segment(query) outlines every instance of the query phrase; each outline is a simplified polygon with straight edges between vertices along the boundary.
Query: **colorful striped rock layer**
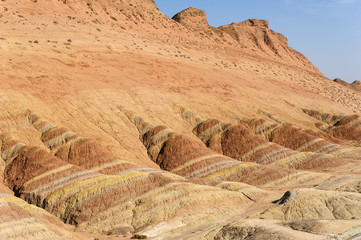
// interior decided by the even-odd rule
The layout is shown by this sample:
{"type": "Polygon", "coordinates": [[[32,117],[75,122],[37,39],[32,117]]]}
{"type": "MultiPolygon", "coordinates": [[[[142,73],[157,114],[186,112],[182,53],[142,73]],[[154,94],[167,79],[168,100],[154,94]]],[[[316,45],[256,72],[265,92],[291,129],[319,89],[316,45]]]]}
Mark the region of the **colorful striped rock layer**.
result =
{"type": "Polygon", "coordinates": [[[317,119],[324,123],[316,123],[316,126],[326,133],[338,138],[346,140],[361,141],[361,119],[359,115],[352,115],[348,116],[342,115],[334,115],[327,113],[322,113],[318,111],[303,109],[304,113],[308,114],[308,115],[317,119]]]}
{"type": "MultiPolygon", "coordinates": [[[[164,126],[157,126],[150,124],[140,117],[129,111],[124,111],[129,118],[136,126],[140,134],[140,139],[148,151],[148,156],[163,169],[182,176],[188,179],[197,178],[201,178],[213,181],[229,181],[249,184],[260,187],[268,187],[281,185],[286,186],[294,186],[298,185],[311,186],[320,184],[326,181],[332,182],[339,177],[339,174],[330,174],[306,171],[297,171],[285,165],[281,168],[271,161],[277,162],[277,155],[273,158],[271,153],[268,157],[269,162],[261,162],[257,163],[251,162],[243,162],[223,155],[213,151],[205,146],[202,142],[196,140],[184,134],[177,134],[170,129],[164,126]]],[[[236,140],[233,141],[236,148],[242,146],[247,149],[247,145],[236,140]]],[[[361,182],[359,175],[350,176],[350,181],[361,182]]],[[[312,157],[308,162],[317,161],[312,157]]],[[[283,158],[289,161],[296,158],[283,158]]],[[[282,148],[283,151],[293,151],[282,148]]],[[[327,156],[323,158],[328,162],[327,156]]],[[[350,164],[354,162],[347,162],[344,164],[350,164]]],[[[268,156],[265,153],[263,159],[268,156]]]]}
{"type": "MultiPolygon", "coordinates": [[[[266,20],[250,19],[218,27],[211,26],[204,11],[190,7],[171,18],[159,11],[154,0],[0,0],[0,240],[71,240],[75,239],[100,240],[154,239],[161,240],[290,240],[342,240],[357,239],[361,233],[361,143],[360,135],[361,95],[352,88],[329,80],[303,55],[290,47],[286,37],[270,29],[271,24],[266,20]]],[[[221,5],[235,1],[211,1],[221,5]]]]}
{"type": "Polygon", "coordinates": [[[188,183],[180,177],[173,178],[156,173],[147,173],[131,170],[115,175],[106,175],[69,164],[38,147],[31,147],[12,139],[4,139],[2,149],[3,157],[6,163],[5,172],[5,183],[20,197],[30,203],[43,208],[66,222],[83,228],[110,232],[115,229],[125,228],[132,232],[151,228],[164,221],[170,221],[175,218],[179,218],[190,224],[203,218],[209,214],[219,217],[226,215],[232,212],[227,206],[231,205],[240,208],[246,207],[251,201],[241,193],[207,186],[188,183]],[[207,210],[202,206],[213,207],[207,210]],[[165,215],[158,215],[162,211],[165,215]],[[187,217],[192,212],[191,218],[187,217]]]}
{"type": "Polygon", "coordinates": [[[344,157],[356,159],[361,159],[361,147],[349,147],[338,144],[331,141],[330,138],[325,139],[323,134],[319,133],[315,133],[311,131],[307,131],[288,123],[280,124],[262,119],[254,119],[247,122],[247,124],[252,130],[255,134],[263,137],[269,141],[278,144],[296,151],[305,152],[311,152],[328,154],[340,157],[344,157]]]}

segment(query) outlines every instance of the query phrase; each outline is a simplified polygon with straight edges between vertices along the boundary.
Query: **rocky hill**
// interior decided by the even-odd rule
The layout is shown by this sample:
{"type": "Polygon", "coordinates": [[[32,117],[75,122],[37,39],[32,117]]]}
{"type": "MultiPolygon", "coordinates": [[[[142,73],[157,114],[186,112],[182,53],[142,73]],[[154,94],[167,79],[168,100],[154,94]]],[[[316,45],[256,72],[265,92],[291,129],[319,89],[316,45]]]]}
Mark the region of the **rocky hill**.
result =
{"type": "Polygon", "coordinates": [[[93,0],[4,0],[0,4],[0,239],[119,239],[142,238],[169,239],[347,239],[361,233],[360,193],[361,189],[361,144],[360,131],[361,97],[356,80],[352,85],[328,80],[306,57],[289,47],[287,37],[270,29],[269,21],[252,19],[219,27],[210,26],[204,11],[193,8],[184,9],[171,19],[160,12],[153,0],[93,0]]]}

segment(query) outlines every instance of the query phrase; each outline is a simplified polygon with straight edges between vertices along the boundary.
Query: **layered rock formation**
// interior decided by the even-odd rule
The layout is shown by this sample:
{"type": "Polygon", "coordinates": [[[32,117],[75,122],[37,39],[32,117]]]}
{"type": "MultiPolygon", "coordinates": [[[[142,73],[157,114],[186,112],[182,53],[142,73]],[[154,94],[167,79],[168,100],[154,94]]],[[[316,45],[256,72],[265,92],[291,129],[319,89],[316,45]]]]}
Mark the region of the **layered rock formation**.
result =
{"type": "Polygon", "coordinates": [[[329,134],[338,138],[348,140],[361,141],[361,120],[359,115],[352,115],[348,116],[342,115],[334,115],[327,113],[322,113],[318,111],[303,109],[304,112],[309,115],[323,122],[324,123],[316,123],[316,126],[325,132],[329,134]]]}
{"type": "Polygon", "coordinates": [[[159,239],[300,239],[351,238],[360,233],[360,196],[361,186],[359,116],[361,112],[361,96],[348,86],[335,83],[324,77],[306,57],[290,48],[286,37],[270,29],[269,21],[252,19],[219,27],[209,26],[205,11],[193,8],[187,9],[170,18],[161,13],[153,0],[94,1],[72,0],[62,1],[54,0],[46,1],[15,0],[0,2],[0,213],[0,239],[109,239],[145,237],[159,239]]]}
{"type": "MultiPolygon", "coordinates": [[[[303,151],[295,151],[272,142],[273,138],[269,139],[266,134],[267,139],[271,140],[270,142],[256,135],[242,123],[237,125],[222,122],[216,119],[203,120],[199,118],[194,128],[193,132],[205,145],[217,152],[238,160],[255,162],[261,164],[268,164],[282,167],[298,169],[324,169],[337,168],[342,165],[346,165],[353,169],[359,165],[359,154],[360,149],[344,147],[339,146],[343,153],[354,152],[352,155],[346,154],[347,157],[354,156],[356,159],[335,157],[343,154],[339,152],[334,155],[318,153],[320,149],[307,149],[303,151]]],[[[183,109],[182,116],[192,124],[192,121],[186,115],[195,115],[183,109]]],[[[306,139],[298,141],[311,141],[307,134],[298,134],[297,137],[306,139]]],[[[319,136],[317,140],[327,142],[319,136]]]]}

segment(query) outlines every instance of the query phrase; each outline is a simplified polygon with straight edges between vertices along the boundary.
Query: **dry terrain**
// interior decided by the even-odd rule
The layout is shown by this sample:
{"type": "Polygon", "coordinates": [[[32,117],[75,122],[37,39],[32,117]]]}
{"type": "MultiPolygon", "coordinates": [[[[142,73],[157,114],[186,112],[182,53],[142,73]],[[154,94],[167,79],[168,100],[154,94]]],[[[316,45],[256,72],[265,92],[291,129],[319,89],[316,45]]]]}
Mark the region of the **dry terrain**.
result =
{"type": "Polygon", "coordinates": [[[289,47],[287,37],[270,29],[272,24],[265,20],[252,19],[215,28],[209,25],[204,11],[193,8],[183,10],[171,19],[159,11],[153,0],[1,0],[0,8],[0,239],[128,239],[132,238],[179,239],[351,239],[361,233],[361,92],[358,80],[352,84],[328,79],[302,54],[289,47]]]}

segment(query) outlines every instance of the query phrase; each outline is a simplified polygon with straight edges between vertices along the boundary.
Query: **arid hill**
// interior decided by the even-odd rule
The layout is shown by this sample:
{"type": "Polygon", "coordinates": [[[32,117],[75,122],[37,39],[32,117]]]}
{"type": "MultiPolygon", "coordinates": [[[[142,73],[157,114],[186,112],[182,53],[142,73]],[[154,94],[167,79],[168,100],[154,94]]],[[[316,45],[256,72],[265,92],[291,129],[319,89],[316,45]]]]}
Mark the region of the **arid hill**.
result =
{"type": "Polygon", "coordinates": [[[160,11],[153,0],[35,0],[5,0],[0,3],[0,239],[121,239],[140,238],[169,239],[347,239],[361,233],[361,142],[360,133],[361,97],[358,80],[351,84],[329,80],[302,54],[289,47],[287,37],[272,30],[272,24],[265,20],[250,19],[218,27],[210,26],[204,11],[190,7],[169,18],[160,11]]]}

